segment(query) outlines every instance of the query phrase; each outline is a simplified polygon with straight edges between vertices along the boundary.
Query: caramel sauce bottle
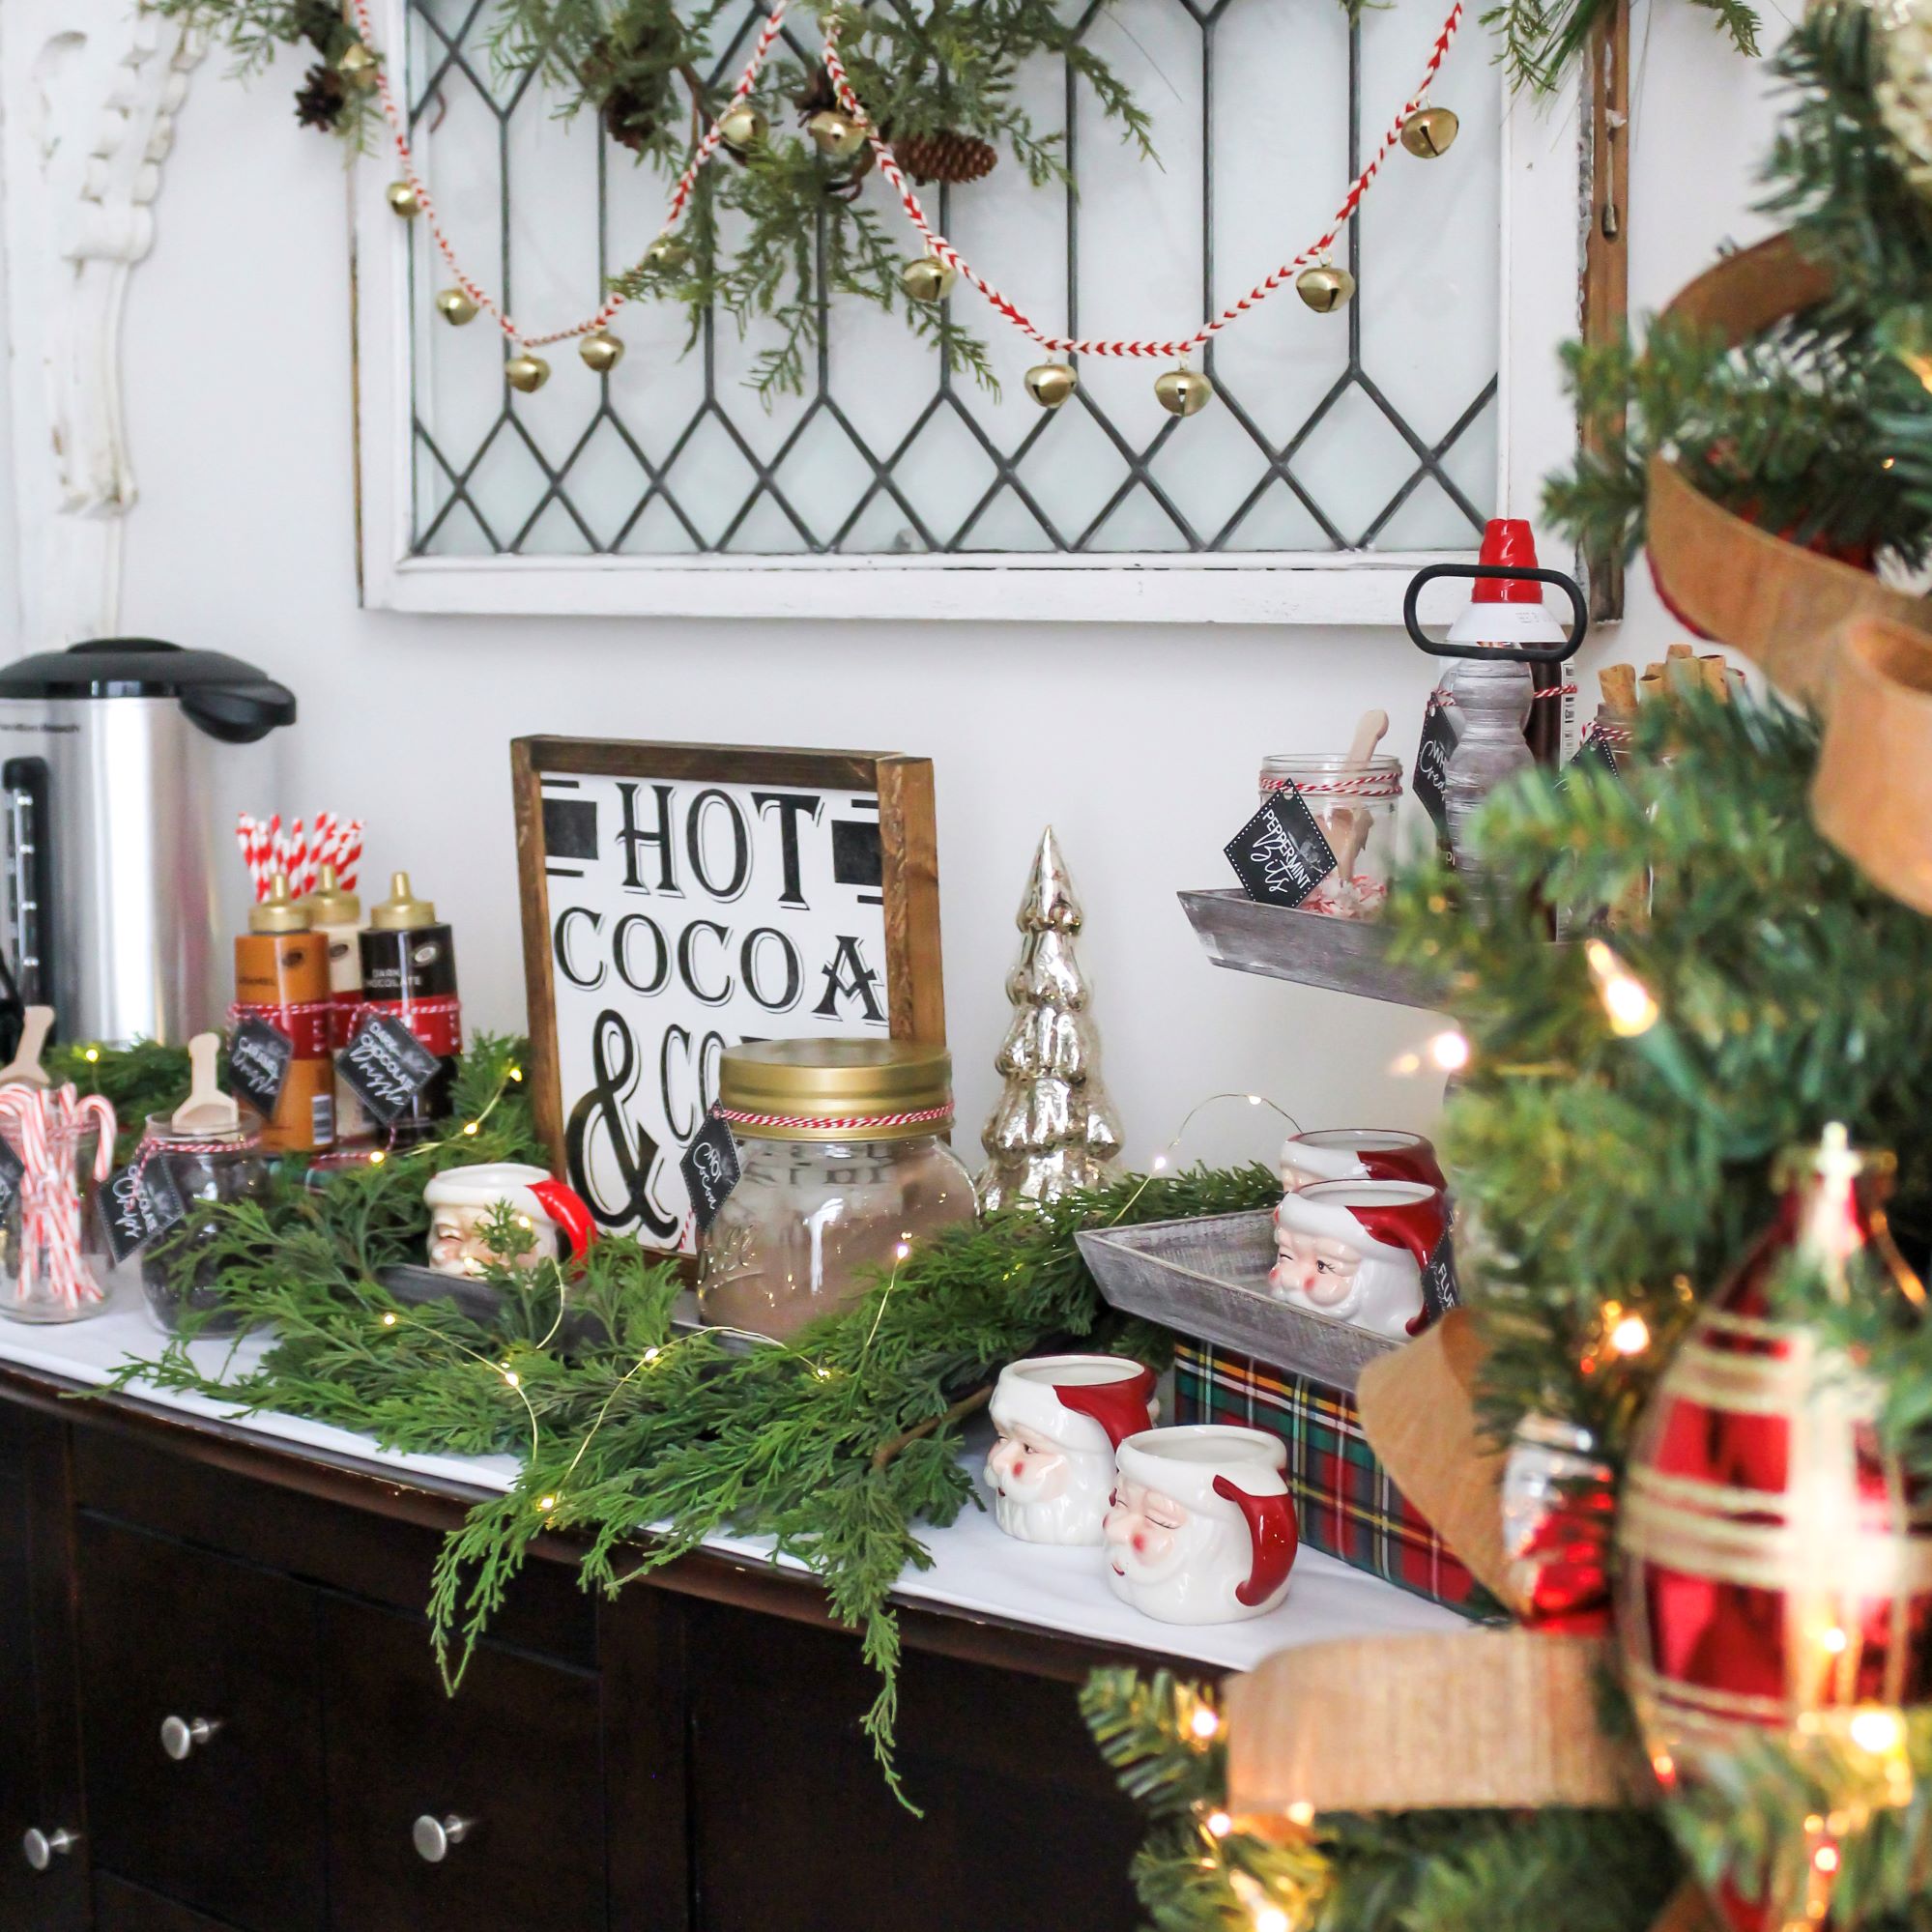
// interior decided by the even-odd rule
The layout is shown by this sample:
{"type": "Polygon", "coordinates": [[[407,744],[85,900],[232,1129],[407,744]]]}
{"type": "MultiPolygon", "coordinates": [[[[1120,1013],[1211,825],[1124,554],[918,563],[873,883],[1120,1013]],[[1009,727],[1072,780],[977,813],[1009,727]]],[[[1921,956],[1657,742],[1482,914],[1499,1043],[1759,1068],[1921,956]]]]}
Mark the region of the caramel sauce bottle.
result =
{"type": "Polygon", "coordinates": [[[335,1138],[330,974],[327,942],[309,927],[306,909],[289,896],[287,879],[277,874],[270,897],[250,909],[248,932],[235,940],[237,1019],[260,1018],[290,1038],[294,1051],[272,1118],[262,1122],[263,1146],[277,1152],[308,1152],[332,1145],[335,1138]]]}

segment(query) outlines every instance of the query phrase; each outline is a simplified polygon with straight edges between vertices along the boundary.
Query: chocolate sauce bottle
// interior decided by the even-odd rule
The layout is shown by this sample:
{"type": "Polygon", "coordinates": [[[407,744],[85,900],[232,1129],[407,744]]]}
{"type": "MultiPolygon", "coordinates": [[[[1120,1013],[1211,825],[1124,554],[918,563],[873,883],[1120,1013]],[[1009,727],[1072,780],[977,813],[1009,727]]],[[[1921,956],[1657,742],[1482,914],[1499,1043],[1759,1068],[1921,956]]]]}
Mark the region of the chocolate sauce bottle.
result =
{"type": "Polygon", "coordinates": [[[414,898],[407,873],[393,873],[390,897],[376,904],[360,937],[363,1004],[399,1019],[424,1047],[441,1060],[440,1071],[392,1125],[395,1143],[406,1144],[429,1137],[451,1112],[453,1080],[462,1044],[460,1009],[451,928],[437,921],[434,904],[414,898]]]}

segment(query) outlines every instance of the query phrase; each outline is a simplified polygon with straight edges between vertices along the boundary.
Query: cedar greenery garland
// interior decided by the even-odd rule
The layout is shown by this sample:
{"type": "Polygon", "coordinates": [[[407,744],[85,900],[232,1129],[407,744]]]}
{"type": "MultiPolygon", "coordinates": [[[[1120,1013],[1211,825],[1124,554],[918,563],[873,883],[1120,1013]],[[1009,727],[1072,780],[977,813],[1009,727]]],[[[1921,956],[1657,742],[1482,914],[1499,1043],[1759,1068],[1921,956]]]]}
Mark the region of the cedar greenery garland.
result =
{"type": "Polygon", "coordinates": [[[500,1320],[475,1322],[449,1303],[404,1307],[373,1279],[386,1264],[419,1258],[428,1218],[419,1195],[429,1173],[462,1161],[540,1158],[521,1098],[505,1083],[516,1043],[479,1038],[463,1063],[455,1107],[481,1127],[305,1188],[284,1169],[265,1201],[221,1207],[216,1240],[176,1254],[175,1265],[216,1262],[225,1307],[274,1337],[260,1368],[230,1382],[202,1373],[185,1348],[203,1316],[154,1364],[129,1364],[121,1382],[200,1392],[250,1411],[280,1409],[368,1434],[391,1450],[519,1455],[524,1464],[509,1493],[478,1504],[444,1546],[429,1608],[435,1640],[452,1687],[540,1532],[579,1535],[585,1584],[613,1591],[724,1530],[764,1535],[823,1577],[835,1615],[857,1629],[883,1685],[865,1724],[889,1776],[898,1646],[890,1595],[905,1567],[928,1565],[918,1526],[949,1524],[973,1500],[954,1406],[1011,1360],[1057,1340],[1081,1339],[1160,1360],[1168,1338],[1105,1309],[1072,1239],[1078,1227],[1271,1205],[1280,1186],[1265,1167],[1137,1180],[946,1234],[919,1248],[851,1309],[778,1343],[738,1354],[716,1333],[673,1334],[676,1271],[626,1240],[602,1240],[568,1285],[555,1264],[492,1273],[505,1297],[500,1320]],[[577,1320],[567,1351],[553,1337],[565,1307],[577,1320]]]}

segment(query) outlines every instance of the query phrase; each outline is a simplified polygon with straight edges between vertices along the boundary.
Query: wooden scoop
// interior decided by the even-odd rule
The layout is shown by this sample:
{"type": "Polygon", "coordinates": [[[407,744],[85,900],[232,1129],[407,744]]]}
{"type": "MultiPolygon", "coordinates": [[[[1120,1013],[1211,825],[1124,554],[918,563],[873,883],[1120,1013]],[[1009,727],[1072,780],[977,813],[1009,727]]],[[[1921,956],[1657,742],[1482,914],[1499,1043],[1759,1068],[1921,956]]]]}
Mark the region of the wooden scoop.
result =
{"type": "Polygon", "coordinates": [[[216,1084],[216,1065],[219,1036],[212,1031],[194,1035],[189,1044],[191,1078],[189,1095],[171,1116],[171,1127],[184,1135],[205,1136],[234,1131],[239,1125],[238,1104],[216,1084]]]}
{"type": "MultiPolygon", "coordinates": [[[[1369,834],[1373,820],[1370,808],[1339,806],[1329,814],[1330,843],[1336,853],[1338,881],[1344,886],[1352,879],[1354,866],[1369,834]]],[[[1389,725],[1388,712],[1374,707],[1361,714],[1346,757],[1349,768],[1368,764],[1389,725]]]]}
{"type": "Polygon", "coordinates": [[[25,1009],[18,1049],[13,1060],[0,1070],[0,1084],[22,1083],[39,1088],[49,1087],[50,1080],[41,1063],[43,1050],[54,1022],[54,1011],[49,1005],[32,1005],[25,1009]]]}

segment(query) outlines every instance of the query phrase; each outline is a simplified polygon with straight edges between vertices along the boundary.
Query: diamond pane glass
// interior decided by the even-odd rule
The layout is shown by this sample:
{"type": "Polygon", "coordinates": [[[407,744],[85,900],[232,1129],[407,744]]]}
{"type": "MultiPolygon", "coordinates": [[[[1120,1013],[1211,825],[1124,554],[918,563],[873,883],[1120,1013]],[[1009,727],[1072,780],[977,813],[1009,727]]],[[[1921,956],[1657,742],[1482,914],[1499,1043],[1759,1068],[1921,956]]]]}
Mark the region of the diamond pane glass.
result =
{"type": "MultiPolygon", "coordinates": [[[[836,299],[801,393],[763,401],[745,381],[777,332],[706,316],[693,337],[681,309],[628,304],[613,324],[627,352],[615,372],[592,375],[567,341],[544,348],[552,378],[532,395],[503,381],[504,339],[487,315],[452,328],[432,307],[450,276],[423,221],[411,224],[414,548],[418,555],[729,555],[1428,551],[1471,548],[1495,497],[1499,326],[1500,80],[1474,27],[1465,28],[1431,93],[1461,117],[1456,147],[1433,162],[1395,151],[1335,252],[1359,284],[1344,310],[1318,316],[1285,287],[1215,339],[1202,359],[1218,395],[1198,417],[1176,422],[1153,398],[1154,361],[1085,357],[1073,399],[1048,414],[1026,396],[1024,373],[1044,355],[967,288],[949,299],[950,322],[986,341],[1001,393],[946,372],[936,350],[866,303],[836,299]]],[[[1046,332],[1178,338],[1228,304],[1318,235],[1422,71],[1443,0],[1389,0],[1350,20],[1337,0],[1075,0],[1066,16],[1152,114],[1159,167],[1139,160],[1063,62],[1036,62],[1018,90],[1039,131],[1061,136],[1073,185],[1033,188],[1009,156],[981,183],[927,192],[929,215],[1046,332]]],[[[553,97],[492,69],[490,0],[409,0],[413,140],[462,261],[534,335],[575,324],[657,233],[672,183],[605,138],[591,115],[559,119],[553,97]]],[[[727,0],[710,36],[715,73],[729,86],[764,15],[756,0],[727,0]]],[[[910,257],[920,248],[877,170],[861,191],[910,257]]],[[[802,0],[785,35],[794,59],[814,59],[818,26],[802,0]]]]}

